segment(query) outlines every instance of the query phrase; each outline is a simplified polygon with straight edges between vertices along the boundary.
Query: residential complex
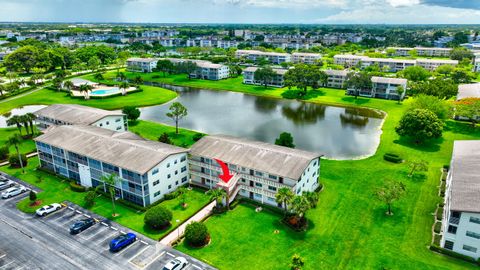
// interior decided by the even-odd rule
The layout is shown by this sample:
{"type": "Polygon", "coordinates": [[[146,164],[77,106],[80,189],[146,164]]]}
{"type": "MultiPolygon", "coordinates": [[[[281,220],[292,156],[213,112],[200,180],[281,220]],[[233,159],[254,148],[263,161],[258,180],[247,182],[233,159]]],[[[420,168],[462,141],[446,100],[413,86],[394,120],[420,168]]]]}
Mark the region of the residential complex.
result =
{"type": "Polygon", "coordinates": [[[388,49],[396,50],[395,51],[395,56],[410,56],[411,51],[415,51],[417,56],[434,57],[449,57],[452,50],[451,48],[447,48],[427,47],[417,47],[413,48],[401,47],[389,47],[388,49]]]}
{"type": "Polygon", "coordinates": [[[40,130],[44,130],[52,126],[65,125],[86,125],[95,126],[114,131],[127,131],[127,120],[125,115],[119,111],[111,111],[99,109],[91,107],[73,104],[54,104],[34,112],[37,118],[36,119],[37,126],[40,130]]]}
{"type": "Polygon", "coordinates": [[[305,191],[314,191],[318,186],[318,181],[320,165],[320,154],[239,138],[223,135],[205,136],[194,144],[190,150],[189,164],[192,183],[209,188],[213,188],[217,185],[226,189],[230,200],[234,199],[237,194],[260,202],[281,207],[275,200],[275,195],[279,188],[286,187],[292,190],[293,194],[301,194],[305,191]],[[228,183],[219,180],[219,175],[223,174],[220,164],[217,160],[226,163],[232,176],[228,183]]]}
{"type": "Polygon", "coordinates": [[[268,60],[270,63],[275,64],[280,64],[286,62],[291,62],[291,55],[287,53],[265,52],[260,51],[256,50],[237,50],[235,53],[235,57],[238,58],[245,58],[254,62],[258,62],[258,60],[263,58],[268,60]]]}
{"type": "Polygon", "coordinates": [[[356,55],[340,54],[338,55],[334,55],[334,62],[335,64],[344,66],[346,68],[354,67],[358,65],[362,62],[362,60],[369,58],[365,56],[356,55]]]}
{"type": "Polygon", "coordinates": [[[442,224],[442,232],[441,246],[452,251],[472,257],[476,259],[480,258],[480,166],[480,141],[470,141],[455,141],[454,145],[452,158],[446,182],[445,203],[442,224]]]}
{"type": "Polygon", "coordinates": [[[41,167],[76,181],[80,185],[87,187],[105,186],[101,176],[115,174],[122,180],[115,187],[116,197],[133,202],[142,206],[146,206],[160,199],[165,195],[173,191],[178,187],[188,182],[188,176],[187,149],[182,148],[158,142],[146,140],[135,134],[127,131],[118,132],[94,126],[68,125],[52,127],[44,134],[35,139],[41,167]]]}
{"type": "Polygon", "coordinates": [[[397,72],[403,70],[408,67],[417,65],[422,67],[428,70],[432,71],[442,65],[458,65],[458,61],[454,60],[426,59],[421,59],[413,60],[405,59],[383,58],[371,58],[366,56],[350,55],[334,55],[334,64],[342,65],[347,68],[358,66],[364,68],[374,65],[378,65],[381,69],[390,72],[397,72]]]}
{"type": "MultiPolygon", "coordinates": [[[[259,68],[257,67],[248,67],[243,70],[243,83],[248,84],[263,85],[263,83],[264,82],[255,80],[255,75],[254,77],[255,71],[259,68]]],[[[267,84],[268,86],[279,87],[283,87],[284,85],[284,77],[285,73],[289,70],[285,69],[273,69],[273,70],[276,74],[267,84]]]]}
{"type": "MultiPolygon", "coordinates": [[[[372,83],[372,87],[369,89],[362,89],[357,93],[361,96],[388,99],[393,99],[398,100],[399,98],[403,99],[404,98],[408,81],[407,79],[394,78],[380,77],[373,76],[371,79],[372,83]],[[403,87],[404,91],[400,97],[397,92],[398,87],[403,87]]],[[[347,89],[347,94],[353,95],[358,91],[355,89],[347,89]]]]}
{"type": "Polygon", "coordinates": [[[321,54],[315,53],[307,53],[294,52],[291,56],[291,60],[293,63],[297,63],[314,64],[318,62],[321,58],[321,54]]]}
{"type": "Polygon", "coordinates": [[[154,58],[129,58],[126,63],[127,63],[127,69],[128,71],[137,72],[143,72],[148,73],[146,72],[151,72],[155,69],[157,65],[158,59],[154,58]]]}
{"type": "Polygon", "coordinates": [[[454,66],[458,65],[458,60],[451,60],[445,59],[447,60],[433,59],[417,59],[416,61],[416,65],[425,68],[426,70],[433,71],[440,66],[445,65],[450,65],[454,66]]]}
{"type": "Polygon", "coordinates": [[[198,68],[192,75],[191,73],[191,77],[200,79],[213,80],[218,80],[225,79],[229,77],[229,68],[227,65],[217,64],[212,63],[208,61],[197,61],[196,63],[198,67],[198,68]]]}
{"type": "Polygon", "coordinates": [[[345,84],[348,72],[347,70],[325,70],[324,72],[326,73],[328,77],[326,87],[333,88],[337,88],[342,89],[340,88],[345,88],[345,84]]]}

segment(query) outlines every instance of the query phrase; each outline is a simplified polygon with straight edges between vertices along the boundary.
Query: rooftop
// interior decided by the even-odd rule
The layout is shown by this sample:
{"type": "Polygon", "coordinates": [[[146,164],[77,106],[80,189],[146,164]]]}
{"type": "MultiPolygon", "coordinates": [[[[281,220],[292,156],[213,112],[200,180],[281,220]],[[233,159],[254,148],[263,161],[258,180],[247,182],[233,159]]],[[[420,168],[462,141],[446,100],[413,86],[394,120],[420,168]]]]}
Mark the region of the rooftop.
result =
{"type": "Polygon", "coordinates": [[[45,134],[35,138],[35,141],[41,142],[107,163],[138,173],[142,175],[146,173],[166,158],[173,154],[185,153],[189,150],[186,149],[158,142],[146,140],[135,134],[130,132],[117,132],[93,126],[69,125],[51,127],[45,134]]]}
{"type": "Polygon", "coordinates": [[[49,118],[72,124],[87,125],[93,124],[99,120],[104,118],[108,116],[121,116],[125,115],[118,111],[111,111],[99,109],[91,107],[74,104],[54,104],[34,112],[35,115],[49,118]]]}
{"type": "Polygon", "coordinates": [[[450,199],[451,203],[450,208],[453,211],[475,212],[480,214],[480,167],[477,165],[480,164],[480,140],[467,140],[463,141],[455,141],[454,144],[450,172],[452,179],[450,191],[450,199]]]}
{"type": "Polygon", "coordinates": [[[214,159],[219,159],[227,163],[244,167],[295,180],[299,179],[312,160],[319,158],[322,154],[289,148],[272,144],[224,135],[213,135],[204,137],[194,144],[190,150],[191,155],[201,156],[214,159]]]}
{"type": "Polygon", "coordinates": [[[327,75],[334,76],[347,76],[348,72],[347,70],[324,70],[324,71],[327,75]]]}
{"type": "MultiPolygon", "coordinates": [[[[280,75],[284,75],[288,70],[289,69],[282,69],[272,68],[272,70],[276,73],[280,75]]],[[[255,72],[258,68],[259,70],[259,67],[251,66],[246,68],[245,67],[244,72],[255,72]]]]}
{"type": "Polygon", "coordinates": [[[395,84],[407,84],[408,80],[407,79],[397,78],[381,77],[373,76],[371,79],[373,83],[378,83],[395,84]]]}
{"type": "Polygon", "coordinates": [[[132,62],[156,62],[159,60],[155,58],[128,58],[127,61],[132,62]]]}
{"type": "Polygon", "coordinates": [[[466,98],[480,98],[480,83],[476,83],[472,84],[460,84],[458,88],[457,100],[460,100],[466,98]]]}

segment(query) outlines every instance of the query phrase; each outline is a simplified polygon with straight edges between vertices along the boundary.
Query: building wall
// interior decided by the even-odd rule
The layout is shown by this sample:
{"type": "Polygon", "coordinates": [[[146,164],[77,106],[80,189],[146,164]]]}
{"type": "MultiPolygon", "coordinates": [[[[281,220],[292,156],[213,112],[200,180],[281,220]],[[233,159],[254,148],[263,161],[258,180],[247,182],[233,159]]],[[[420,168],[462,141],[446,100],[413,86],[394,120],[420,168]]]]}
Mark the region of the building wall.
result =
{"type": "Polygon", "coordinates": [[[143,62],[137,61],[127,61],[127,69],[128,71],[139,72],[144,72],[148,73],[153,71],[154,68],[156,68],[157,62],[158,61],[147,61],[143,62]]]}
{"type": "MultiPolygon", "coordinates": [[[[244,71],[243,74],[243,83],[246,84],[263,85],[263,83],[254,79],[254,72],[246,71],[244,71]]],[[[271,81],[267,83],[268,86],[277,87],[283,87],[284,85],[284,75],[280,74],[277,74],[271,81]]]]}
{"type": "Polygon", "coordinates": [[[126,117],[121,115],[117,116],[108,116],[99,120],[91,125],[100,127],[114,131],[122,132],[123,131],[127,131],[127,124],[126,117]]]}

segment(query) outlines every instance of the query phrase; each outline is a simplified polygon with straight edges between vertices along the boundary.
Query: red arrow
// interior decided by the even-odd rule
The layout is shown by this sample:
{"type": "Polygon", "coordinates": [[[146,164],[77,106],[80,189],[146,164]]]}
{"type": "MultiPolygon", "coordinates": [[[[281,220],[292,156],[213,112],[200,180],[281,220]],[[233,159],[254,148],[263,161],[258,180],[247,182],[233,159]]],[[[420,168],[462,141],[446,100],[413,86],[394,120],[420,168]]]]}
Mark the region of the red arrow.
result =
{"type": "Polygon", "coordinates": [[[228,166],[222,161],[218,159],[215,159],[220,166],[221,166],[223,174],[219,175],[219,177],[223,182],[228,183],[234,175],[230,174],[228,166]]]}

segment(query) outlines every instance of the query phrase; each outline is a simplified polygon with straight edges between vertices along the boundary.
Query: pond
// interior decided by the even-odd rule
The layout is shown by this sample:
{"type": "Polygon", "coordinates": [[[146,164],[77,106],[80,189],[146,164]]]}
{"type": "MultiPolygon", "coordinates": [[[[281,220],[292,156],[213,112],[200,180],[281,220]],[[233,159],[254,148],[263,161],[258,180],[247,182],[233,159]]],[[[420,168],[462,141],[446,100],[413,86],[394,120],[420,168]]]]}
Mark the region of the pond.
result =
{"type": "Polygon", "coordinates": [[[12,110],[6,114],[0,115],[0,128],[4,128],[7,127],[6,120],[12,116],[15,115],[22,115],[28,113],[32,113],[36,111],[46,107],[45,105],[30,105],[28,106],[20,107],[12,110]]]}
{"type": "MultiPolygon", "coordinates": [[[[240,93],[224,91],[216,91],[166,85],[162,86],[179,92],[179,97],[175,100],[183,104],[188,110],[188,116],[179,121],[180,127],[199,131],[209,134],[224,134],[272,143],[274,142],[281,132],[288,132],[292,134],[296,148],[318,152],[332,159],[354,159],[374,154],[379,143],[383,118],[383,114],[374,110],[328,106],[291,100],[285,100],[261,97],[240,93]]],[[[150,107],[142,108],[141,119],[174,125],[174,121],[166,116],[171,103],[150,107]]]]}

